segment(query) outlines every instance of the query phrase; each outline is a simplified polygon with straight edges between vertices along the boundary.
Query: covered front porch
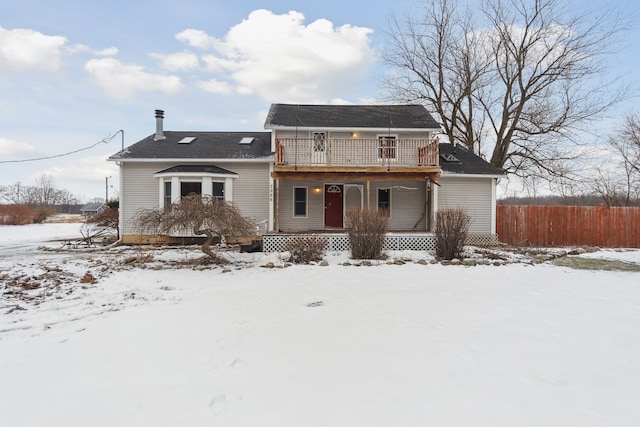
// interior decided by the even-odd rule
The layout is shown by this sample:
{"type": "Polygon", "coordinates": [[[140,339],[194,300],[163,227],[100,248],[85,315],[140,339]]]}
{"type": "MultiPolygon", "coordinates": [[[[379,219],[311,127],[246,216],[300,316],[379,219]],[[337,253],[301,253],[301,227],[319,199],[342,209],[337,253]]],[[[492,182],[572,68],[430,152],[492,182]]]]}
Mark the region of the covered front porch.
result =
{"type": "Polygon", "coordinates": [[[434,223],[433,218],[434,213],[435,187],[440,174],[427,172],[385,173],[330,172],[279,172],[271,173],[274,180],[274,194],[273,231],[285,233],[298,233],[308,231],[342,231],[347,226],[345,218],[348,211],[354,209],[370,209],[382,211],[389,217],[388,227],[390,231],[405,232],[433,232],[434,223]]]}

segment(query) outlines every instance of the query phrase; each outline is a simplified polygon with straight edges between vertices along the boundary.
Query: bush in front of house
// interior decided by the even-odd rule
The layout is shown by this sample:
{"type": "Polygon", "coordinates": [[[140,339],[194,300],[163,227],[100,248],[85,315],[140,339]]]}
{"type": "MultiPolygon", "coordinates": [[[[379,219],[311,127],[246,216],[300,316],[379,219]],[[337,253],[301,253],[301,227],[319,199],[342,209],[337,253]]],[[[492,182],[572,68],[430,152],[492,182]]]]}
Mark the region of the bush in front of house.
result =
{"type": "Polygon", "coordinates": [[[350,243],[351,255],[352,259],[381,259],[385,258],[383,250],[388,224],[388,217],[385,211],[379,210],[361,209],[350,209],[346,214],[348,235],[350,243]]]}
{"type": "Polygon", "coordinates": [[[299,264],[307,264],[313,261],[320,261],[324,254],[325,248],[327,243],[325,239],[313,236],[303,237],[294,239],[287,242],[284,246],[283,250],[289,253],[288,262],[299,264]]]}
{"type": "Polygon", "coordinates": [[[31,224],[35,222],[37,215],[35,211],[27,205],[19,204],[13,204],[9,205],[0,205],[0,225],[20,225],[31,224]]]}
{"type": "Polygon", "coordinates": [[[183,233],[190,233],[195,236],[206,236],[200,250],[209,257],[209,261],[221,264],[227,263],[226,259],[217,255],[212,245],[214,240],[226,237],[233,237],[252,236],[255,232],[255,223],[250,219],[243,217],[238,207],[232,203],[211,196],[192,193],[181,198],[179,202],[160,208],[141,209],[137,211],[133,220],[134,227],[143,235],[159,237],[169,235],[174,232],[183,233]]]}
{"type": "Polygon", "coordinates": [[[94,215],[93,215],[86,220],[87,223],[94,224],[97,226],[110,228],[115,230],[116,234],[116,239],[120,238],[119,237],[119,212],[118,208],[107,207],[101,211],[94,215]]]}
{"type": "Polygon", "coordinates": [[[464,210],[458,209],[450,209],[439,211],[436,215],[436,225],[435,229],[436,245],[436,257],[442,259],[449,260],[462,257],[465,242],[468,234],[471,218],[464,210]]]}

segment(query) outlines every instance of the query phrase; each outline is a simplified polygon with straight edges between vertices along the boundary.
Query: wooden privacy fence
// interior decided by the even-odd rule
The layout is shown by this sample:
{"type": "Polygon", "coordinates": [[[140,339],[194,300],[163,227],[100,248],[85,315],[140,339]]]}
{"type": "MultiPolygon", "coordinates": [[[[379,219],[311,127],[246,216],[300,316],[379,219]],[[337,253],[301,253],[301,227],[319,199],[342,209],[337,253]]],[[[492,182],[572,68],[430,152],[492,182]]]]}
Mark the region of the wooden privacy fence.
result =
{"type": "Polygon", "coordinates": [[[574,206],[502,205],[497,205],[496,230],[500,241],[504,243],[543,246],[558,246],[587,245],[605,247],[625,247],[640,248],[640,208],[635,207],[574,206]]]}

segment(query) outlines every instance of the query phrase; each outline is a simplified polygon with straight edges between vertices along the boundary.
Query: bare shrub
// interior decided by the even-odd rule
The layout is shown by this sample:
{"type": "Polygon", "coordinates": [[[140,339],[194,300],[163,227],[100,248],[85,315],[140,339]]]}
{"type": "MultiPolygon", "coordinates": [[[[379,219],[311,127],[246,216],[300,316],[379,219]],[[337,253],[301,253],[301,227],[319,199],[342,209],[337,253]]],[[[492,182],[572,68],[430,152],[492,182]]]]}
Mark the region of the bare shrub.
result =
{"type": "Polygon", "coordinates": [[[289,262],[300,264],[307,264],[313,261],[320,261],[324,253],[327,242],[326,239],[314,236],[309,237],[304,237],[290,241],[285,244],[283,249],[290,254],[287,260],[289,262]]]}
{"type": "Polygon", "coordinates": [[[20,204],[13,204],[11,205],[0,205],[0,225],[22,225],[34,223],[36,216],[36,212],[28,206],[20,204]]]}
{"type": "Polygon", "coordinates": [[[471,218],[464,210],[458,209],[440,210],[436,216],[436,226],[435,230],[436,242],[436,257],[447,260],[457,258],[461,258],[465,242],[468,234],[471,218]]]}
{"type": "Polygon", "coordinates": [[[113,229],[116,231],[116,238],[119,238],[119,212],[118,208],[107,207],[107,208],[88,218],[86,221],[88,223],[94,224],[101,227],[105,227],[113,229]]]}
{"type": "Polygon", "coordinates": [[[215,262],[224,263],[225,261],[212,251],[211,244],[215,237],[241,237],[250,236],[255,233],[255,228],[253,223],[242,215],[237,207],[231,203],[207,195],[191,194],[180,199],[179,203],[174,203],[164,208],[144,209],[137,212],[133,223],[142,234],[159,236],[160,235],[167,235],[173,232],[190,232],[197,236],[206,236],[205,240],[201,247],[202,251],[215,262]]]}
{"type": "Polygon", "coordinates": [[[385,211],[352,209],[347,212],[346,219],[350,243],[351,255],[353,259],[384,259],[383,249],[388,223],[388,218],[385,211]]]}
{"type": "Polygon", "coordinates": [[[35,205],[33,208],[36,215],[33,220],[34,223],[42,223],[46,221],[50,217],[57,213],[57,209],[53,206],[47,205],[41,204],[43,205],[35,205]]]}

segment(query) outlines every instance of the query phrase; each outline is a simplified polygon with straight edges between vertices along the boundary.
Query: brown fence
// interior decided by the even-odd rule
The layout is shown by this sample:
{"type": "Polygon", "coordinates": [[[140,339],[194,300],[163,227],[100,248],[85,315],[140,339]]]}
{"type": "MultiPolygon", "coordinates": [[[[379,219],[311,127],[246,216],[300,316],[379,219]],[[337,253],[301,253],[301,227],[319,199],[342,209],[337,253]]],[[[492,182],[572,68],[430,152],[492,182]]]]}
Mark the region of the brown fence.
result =
{"type": "Polygon", "coordinates": [[[497,210],[497,233],[500,241],[504,243],[543,246],[559,246],[586,245],[606,247],[627,247],[640,248],[640,208],[636,207],[571,206],[505,205],[498,205],[497,210]]]}

